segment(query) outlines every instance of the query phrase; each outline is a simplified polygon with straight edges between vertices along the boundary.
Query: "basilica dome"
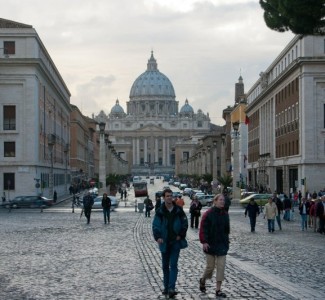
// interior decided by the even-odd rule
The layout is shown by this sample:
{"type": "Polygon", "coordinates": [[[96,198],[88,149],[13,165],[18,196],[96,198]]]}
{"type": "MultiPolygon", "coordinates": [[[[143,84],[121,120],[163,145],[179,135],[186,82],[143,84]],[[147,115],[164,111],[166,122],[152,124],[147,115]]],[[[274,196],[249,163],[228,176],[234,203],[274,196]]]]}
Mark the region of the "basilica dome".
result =
{"type": "Polygon", "coordinates": [[[180,113],[185,113],[183,114],[190,113],[194,113],[194,111],[191,105],[189,105],[188,100],[187,98],[185,102],[185,103],[182,107],[180,111],[180,113]]]}
{"type": "Polygon", "coordinates": [[[156,99],[167,100],[175,100],[175,92],[172,84],[170,80],[162,73],[158,69],[156,60],[153,55],[153,52],[151,52],[151,56],[147,64],[147,70],[138,77],[134,82],[131,88],[130,95],[130,100],[139,100],[140,98],[143,100],[152,100],[156,99]]]}
{"type": "Polygon", "coordinates": [[[122,113],[124,113],[124,111],[122,107],[120,106],[119,101],[117,98],[115,106],[113,106],[112,110],[111,108],[111,113],[117,114],[122,113]]]}

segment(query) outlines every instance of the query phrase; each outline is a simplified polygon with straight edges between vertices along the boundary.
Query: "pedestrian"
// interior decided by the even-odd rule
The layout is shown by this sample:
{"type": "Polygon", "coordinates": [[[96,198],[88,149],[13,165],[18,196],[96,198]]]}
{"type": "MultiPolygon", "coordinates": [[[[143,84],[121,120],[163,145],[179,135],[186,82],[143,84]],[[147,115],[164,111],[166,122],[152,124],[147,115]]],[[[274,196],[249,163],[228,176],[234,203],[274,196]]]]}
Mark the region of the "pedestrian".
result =
{"type": "Polygon", "coordinates": [[[199,219],[201,215],[202,204],[199,201],[197,196],[195,196],[191,203],[189,211],[191,216],[190,221],[191,227],[192,229],[195,225],[196,230],[197,229],[199,225],[199,219]]]}
{"type": "Polygon", "coordinates": [[[282,202],[278,197],[276,193],[274,193],[273,196],[273,202],[276,204],[277,210],[276,220],[280,231],[281,229],[282,231],[281,220],[281,215],[283,211],[283,204],[282,202]]]}
{"type": "Polygon", "coordinates": [[[155,210],[156,211],[160,208],[161,204],[161,196],[156,195],[155,210]]]}
{"type": "Polygon", "coordinates": [[[57,194],[56,190],[54,190],[53,197],[53,202],[56,203],[57,201],[57,194]]]}
{"type": "Polygon", "coordinates": [[[169,189],[165,189],[162,194],[164,201],[156,212],[153,222],[152,227],[154,239],[158,243],[162,258],[163,282],[164,285],[163,294],[169,296],[169,298],[173,298],[177,294],[176,289],[176,283],[178,271],[178,262],[180,250],[187,247],[186,234],[188,227],[188,221],[183,209],[173,203],[172,198],[172,191],[169,189]]]}
{"type": "Polygon", "coordinates": [[[176,204],[177,205],[183,208],[185,204],[185,203],[181,196],[180,195],[177,197],[176,204]]]}
{"type": "Polygon", "coordinates": [[[83,198],[84,212],[85,216],[87,219],[87,224],[91,223],[90,222],[90,219],[92,207],[94,203],[94,200],[89,191],[88,191],[84,197],[83,198]]]}
{"type": "Polygon", "coordinates": [[[223,191],[223,193],[225,200],[225,207],[224,207],[226,211],[229,211],[229,207],[231,206],[231,201],[229,195],[228,190],[226,187],[223,191]]]}
{"type": "Polygon", "coordinates": [[[199,281],[199,287],[201,292],[206,292],[206,280],[211,279],[215,268],[216,268],[216,296],[219,297],[226,298],[226,294],[220,290],[224,278],[226,258],[229,248],[229,244],[230,222],[228,213],[225,208],[225,199],[223,194],[219,194],[214,197],[213,203],[211,208],[205,212],[202,218],[200,226],[199,239],[203,246],[203,250],[206,256],[206,266],[202,277],[199,281]]]}
{"type": "Polygon", "coordinates": [[[268,224],[268,231],[273,233],[274,232],[274,228],[275,218],[277,214],[277,207],[273,200],[271,196],[268,200],[268,202],[265,206],[264,220],[266,218],[267,218],[268,224]]]}
{"type": "Polygon", "coordinates": [[[144,200],[145,210],[145,217],[150,217],[150,213],[151,211],[154,207],[152,200],[147,196],[148,197],[144,200]]]}
{"type": "Polygon", "coordinates": [[[318,229],[317,231],[322,234],[325,234],[325,196],[322,196],[321,199],[322,200],[318,202],[316,208],[316,215],[318,219],[319,225],[318,229]]]}
{"type": "Polygon", "coordinates": [[[290,212],[292,207],[290,199],[285,195],[285,197],[283,201],[284,215],[283,219],[287,221],[290,221],[290,212]]]}
{"type": "Polygon", "coordinates": [[[254,198],[252,198],[247,206],[245,210],[245,217],[247,216],[247,212],[250,220],[251,232],[255,232],[256,219],[260,212],[258,204],[256,203],[254,198]]]}
{"type": "Polygon", "coordinates": [[[110,216],[111,204],[111,200],[108,196],[107,193],[104,193],[102,199],[102,205],[101,203],[103,210],[104,218],[104,222],[105,224],[110,223],[110,216]]]}
{"type": "Polygon", "coordinates": [[[301,229],[302,231],[306,230],[307,232],[307,217],[309,214],[309,204],[304,196],[302,199],[302,201],[299,205],[299,211],[301,218],[301,229]]]}

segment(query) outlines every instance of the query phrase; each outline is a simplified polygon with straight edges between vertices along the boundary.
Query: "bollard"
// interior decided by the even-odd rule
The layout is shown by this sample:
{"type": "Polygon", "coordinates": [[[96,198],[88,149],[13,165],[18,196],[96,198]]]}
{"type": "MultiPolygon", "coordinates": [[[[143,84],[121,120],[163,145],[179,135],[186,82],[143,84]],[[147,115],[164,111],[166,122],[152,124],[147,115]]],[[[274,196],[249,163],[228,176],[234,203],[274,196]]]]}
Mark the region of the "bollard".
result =
{"type": "Polygon", "coordinates": [[[74,201],[72,204],[72,213],[74,213],[74,201]]]}
{"type": "Polygon", "coordinates": [[[137,199],[135,199],[135,212],[137,212],[137,199]]]}

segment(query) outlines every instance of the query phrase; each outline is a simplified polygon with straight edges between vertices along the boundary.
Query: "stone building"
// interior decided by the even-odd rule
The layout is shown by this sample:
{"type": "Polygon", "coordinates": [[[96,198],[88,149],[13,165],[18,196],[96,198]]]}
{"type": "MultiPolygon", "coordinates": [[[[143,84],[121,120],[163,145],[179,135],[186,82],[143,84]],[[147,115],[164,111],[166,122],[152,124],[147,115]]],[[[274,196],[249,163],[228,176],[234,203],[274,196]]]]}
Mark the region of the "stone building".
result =
{"type": "Polygon", "coordinates": [[[249,119],[248,132],[248,181],[250,185],[286,193],[293,192],[300,190],[304,192],[308,190],[312,192],[324,188],[325,155],[325,36],[299,36],[294,37],[267,69],[260,73],[260,78],[250,89],[247,93],[247,104],[246,113],[249,119]]]}
{"type": "Polygon", "coordinates": [[[1,156],[0,163],[0,193],[11,199],[18,195],[34,195],[41,192],[44,196],[52,197],[55,189],[58,195],[65,193],[69,180],[67,172],[67,163],[69,158],[70,126],[70,92],[36,31],[32,26],[0,18],[0,152],[1,156]]]}
{"type": "MultiPolygon", "coordinates": [[[[109,139],[120,157],[124,160],[128,162],[128,167],[129,173],[142,175],[155,174],[174,174],[179,157],[185,158],[190,156],[191,148],[183,149],[181,154],[176,154],[176,145],[185,141],[192,136],[199,135],[203,136],[207,134],[212,130],[213,126],[210,122],[209,114],[204,114],[200,108],[196,114],[186,98],[184,105],[179,109],[179,103],[176,99],[175,91],[170,79],[158,70],[158,65],[152,52],[147,64],[147,70],[140,75],[134,82],[130,91],[129,101],[126,104],[127,112],[121,107],[118,99],[108,115],[101,111],[96,117],[97,122],[106,122],[106,130],[109,134],[109,139]]],[[[114,173],[116,170],[109,169],[106,173],[114,173]]]]}

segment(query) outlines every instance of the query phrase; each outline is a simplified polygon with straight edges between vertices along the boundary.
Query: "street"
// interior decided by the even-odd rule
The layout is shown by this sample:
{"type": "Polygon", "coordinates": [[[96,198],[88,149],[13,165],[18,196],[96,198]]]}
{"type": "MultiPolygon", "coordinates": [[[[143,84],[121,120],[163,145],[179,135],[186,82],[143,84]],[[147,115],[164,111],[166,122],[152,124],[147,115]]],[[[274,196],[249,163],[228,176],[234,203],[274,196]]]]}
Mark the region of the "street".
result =
{"type": "MultiPolygon", "coordinates": [[[[42,212],[32,209],[0,210],[0,299],[118,299],[166,299],[161,293],[162,285],[162,274],[159,250],[151,234],[152,217],[148,218],[135,210],[131,188],[127,203],[120,202],[120,207],[111,213],[111,224],[104,225],[102,210],[93,211],[89,226],[84,216],[80,217],[80,208],[75,209],[73,214],[70,201],[63,202],[42,212]]],[[[239,207],[230,207],[231,233],[231,245],[227,258],[225,280],[222,287],[229,299],[325,299],[324,276],[325,272],[324,255],[325,236],[314,232],[309,228],[304,233],[300,229],[300,218],[296,211],[295,221],[282,222],[283,231],[279,231],[277,227],[275,233],[268,233],[266,221],[262,216],[258,217],[255,234],[250,232],[249,219],[244,217],[244,210],[239,207]]],[[[205,259],[198,237],[198,230],[189,228],[187,236],[190,247],[181,251],[177,287],[179,293],[174,299],[215,299],[214,293],[215,281],[207,281],[207,294],[199,292],[199,281],[205,266],[205,259]]],[[[162,188],[163,184],[160,180],[156,180],[154,185],[148,184],[151,199],[154,199],[154,192],[162,188]]],[[[190,200],[186,197],[185,210],[187,214],[190,200]]]]}

